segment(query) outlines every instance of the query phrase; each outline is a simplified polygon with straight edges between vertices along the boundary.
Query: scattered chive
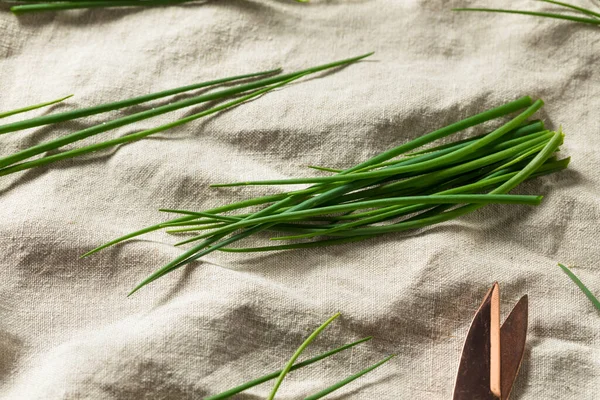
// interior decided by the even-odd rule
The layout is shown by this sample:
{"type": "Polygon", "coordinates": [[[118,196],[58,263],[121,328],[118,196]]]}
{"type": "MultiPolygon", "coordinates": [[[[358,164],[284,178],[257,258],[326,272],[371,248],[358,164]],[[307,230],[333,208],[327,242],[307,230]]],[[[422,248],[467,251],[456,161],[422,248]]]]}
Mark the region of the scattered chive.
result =
{"type": "Polygon", "coordinates": [[[0,125],[0,134],[12,132],[45,125],[63,122],[120,109],[140,104],[154,100],[194,90],[245,79],[254,78],[267,75],[275,74],[281,72],[280,68],[271,70],[228,77],[179,87],[118,101],[106,103],[95,106],[58,113],[51,114],[26,120],[3,125],[0,125]]]}
{"type": "Polygon", "coordinates": [[[391,355],[369,367],[355,374],[350,376],[335,384],[313,395],[307,397],[303,400],[316,400],[321,398],[329,394],[351,382],[361,377],[371,371],[377,368],[392,359],[396,355],[391,355]]]}
{"type": "Polygon", "coordinates": [[[310,343],[332,322],[340,316],[340,313],[337,313],[330,318],[320,326],[305,340],[291,357],[286,365],[282,370],[279,376],[276,381],[274,386],[267,400],[273,400],[278,390],[284,379],[289,372],[292,368],[296,360],[310,343]]]}
{"type": "Polygon", "coordinates": [[[42,103],[17,109],[4,112],[0,112],[0,119],[8,117],[14,115],[41,108],[59,103],[73,96],[72,94],[67,96],[47,102],[42,103]]]}
{"type": "MultiPolygon", "coordinates": [[[[56,11],[78,9],[100,8],[113,7],[147,7],[173,5],[190,2],[195,0],[86,0],[82,1],[70,0],[17,0],[16,2],[28,4],[12,6],[11,11],[16,15],[33,12],[56,11]]],[[[294,0],[300,3],[306,3],[310,0],[294,0]]]]}
{"type": "MultiPolygon", "coordinates": [[[[83,129],[44,143],[40,143],[7,156],[0,157],[0,176],[78,156],[109,147],[143,138],[149,135],[184,124],[198,118],[232,107],[297,79],[307,74],[314,73],[348,64],[367,57],[373,53],[363,55],[310,68],[291,73],[264,78],[236,86],[178,101],[129,115],[83,129]],[[51,150],[57,150],[64,146],[116,128],[183,108],[214,100],[222,100],[237,95],[245,95],[228,103],[204,111],[168,124],[97,144],[78,148],[29,161],[27,159],[51,150]]],[[[173,94],[241,79],[256,77],[280,71],[275,70],[235,76],[155,93],[130,99],[88,108],[36,118],[0,126],[0,133],[7,133],[38,126],[56,123],[126,107],[173,94]]]]}
{"type": "Polygon", "coordinates": [[[10,10],[16,15],[33,12],[54,11],[77,9],[102,8],[111,7],[123,7],[144,6],[146,7],[172,5],[186,3],[194,0],[133,0],[129,1],[125,0],[109,0],[105,1],[63,1],[47,3],[43,3],[19,5],[11,7],[10,10]]]}
{"type": "Polygon", "coordinates": [[[600,310],[600,302],[582,282],[569,268],[564,265],[559,263],[558,265],[569,277],[580,289],[588,298],[597,309],[600,310]]]}
{"type": "MultiPolygon", "coordinates": [[[[541,196],[518,196],[507,194],[524,180],[559,171],[567,167],[569,159],[557,160],[555,153],[563,141],[563,133],[547,131],[541,121],[528,122],[528,118],[543,106],[542,100],[533,101],[529,96],[517,100],[464,119],[389,150],[355,166],[325,177],[304,178],[257,182],[263,184],[314,183],[307,188],[274,195],[258,197],[200,212],[181,210],[163,210],[185,216],[146,229],[151,231],[181,224],[185,227],[175,231],[207,231],[176,244],[199,242],[139,283],[130,294],[170,272],[214,251],[239,252],[269,251],[319,247],[362,241],[383,234],[421,228],[451,220],[474,211],[489,203],[538,204],[541,196]],[[491,132],[424,150],[419,149],[430,143],[468,128],[513,113],[518,114],[491,132]],[[305,239],[318,237],[317,241],[251,248],[230,248],[231,244],[263,231],[293,233],[273,238],[277,240],[305,239]],[[264,205],[258,212],[222,215],[222,213],[257,205],[264,205]],[[190,222],[200,219],[214,224],[197,223],[190,222]]],[[[86,255],[146,232],[141,230],[90,251],[86,255]]]]}
{"type": "MultiPolygon", "coordinates": [[[[250,388],[279,377],[283,370],[277,371],[255,379],[216,395],[205,398],[204,400],[219,400],[227,398],[250,388]]],[[[343,351],[370,340],[373,338],[371,337],[367,337],[352,343],[348,344],[306,360],[295,364],[290,368],[290,372],[309,365],[343,351]]]]}
{"type": "MultiPolygon", "coordinates": [[[[238,105],[263,94],[287,84],[292,81],[300,78],[305,75],[298,75],[287,80],[258,90],[230,102],[214,107],[193,115],[150,129],[127,135],[100,143],[62,152],[57,154],[26,162],[15,164],[13,160],[29,158],[24,156],[14,156],[4,163],[13,162],[13,165],[0,169],[0,176],[6,175],[32,168],[43,166],[58,161],[79,156],[121,144],[139,140],[146,137],[190,122],[198,119],[238,105]]],[[[2,159],[0,159],[0,165],[4,165],[2,159]]],[[[40,152],[38,148],[35,152],[40,152]]],[[[4,160],[9,159],[7,156],[4,160]]]]}
{"type": "Polygon", "coordinates": [[[466,12],[480,12],[501,13],[516,14],[540,17],[558,19],[595,25],[600,25],[600,13],[575,5],[568,3],[552,0],[539,0],[539,1],[555,5],[566,9],[569,11],[574,11],[583,14],[585,17],[556,13],[543,12],[520,10],[499,9],[487,8],[455,8],[451,11],[466,12]]]}

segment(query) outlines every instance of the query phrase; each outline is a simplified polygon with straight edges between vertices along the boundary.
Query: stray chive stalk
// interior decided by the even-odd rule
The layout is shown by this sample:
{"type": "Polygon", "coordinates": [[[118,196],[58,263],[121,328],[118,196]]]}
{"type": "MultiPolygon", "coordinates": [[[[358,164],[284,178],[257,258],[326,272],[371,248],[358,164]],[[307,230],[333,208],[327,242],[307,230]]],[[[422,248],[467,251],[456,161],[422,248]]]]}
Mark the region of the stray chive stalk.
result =
{"type": "Polygon", "coordinates": [[[300,346],[292,356],[289,360],[285,367],[284,367],[276,381],[274,386],[267,400],[273,400],[279,388],[287,374],[289,373],[293,366],[296,360],[311,342],[332,322],[340,316],[340,313],[337,313],[330,318],[315,330],[300,346]]]}
{"type": "MultiPolygon", "coordinates": [[[[279,377],[283,370],[281,370],[265,375],[223,392],[206,398],[203,400],[220,400],[225,399],[250,388],[279,377]]],[[[295,364],[290,368],[290,372],[306,366],[310,365],[335,354],[348,349],[372,339],[372,337],[370,336],[324,353],[301,362],[295,364]]]]}
{"type": "Polygon", "coordinates": [[[600,302],[592,293],[583,283],[569,268],[564,265],[559,263],[558,265],[569,277],[579,288],[588,298],[597,309],[600,310],[600,302]]]}
{"type": "Polygon", "coordinates": [[[367,57],[373,53],[368,54],[313,67],[291,73],[269,77],[263,76],[280,71],[275,70],[235,76],[182,87],[97,106],[30,119],[0,126],[0,133],[9,133],[29,128],[61,122],[131,106],[159,98],[203,87],[211,86],[237,80],[258,77],[262,78],[251,82],[177,101],[98,124],[28,148],[0,158],[0,175],[6,175],[26,169],[45,165],[61,160],[78,156],[109,147],[132,141],[178,126],[196,119],[231,107],[306,75],[349,64],[367,57]],[[154,128],[97,144],[78,148],[29,161],[28,159],[51,150],[57,150],[64,146],[113,129],[184,108],[210,101],[225,99],[241,95],[242,98],[210,109],[186,118],[154,128]]]}
{"type": "Polygon", "coordinates": [[[387,362],[392,359],[396,355],[391,355],[369,367],[355,374],[350,376],[335,384],[313,395],[307,397],[303,400],[316,400],[321,398],[335,391],[353,381],[361,377],[371,371],[379,367],[387,362]]]}
{"type": "MultiPolygon", "coordinates": [[[[190,2],[195,0],[92,0],[78,1],[74,0],[70,1],[66,0],[17,0],[18,3],[28,3],[11,7],[11,11],[16,15],[27,13],[38,12],[56,11],[78,9],[102,8],[111,7],[149,7],[175,5],[190,2]]],[[[305,3],[310,0],[295,0],[296,2],[305,3]]]]}
{"type": "Polygon", "coordinates": [[[210,101],[223,99],[267,86],[280,83],[306,74],[318,72],[357,61],[372,54],[370,53],[361,56],[335,62],[287,74],[262,79],[249,83],[175,102],[102,123],[61,137],[47,142],[38,144],[8,156],[0,158],[0,169],[50,150],[54,150],[64,146],[107,131],[184,108],[210,101]]]}
{"type": "Polygon", "coordinates": [[[0,112],[0,119],[8,117],[14,115],[22,113],[52,105],[62,102],[67,99],[73,96],[72,94],[61,98],[46,102],[17,109],[4,112],[0,112]]]}
{"type": "Polygon", "coordinates": [[[141,6],[145,7],[174,5],[189,2],[194,0],[133,0],[129,1],[125,0],[111,0],[109,1],[71,1],[31,4],[19,5],[11,7],[10,10],[16,15],[35,12],[54,11],[77,9],[103,8],[110,7],[128,7],[141,6]]]}
{"type": "Polygon", "coordinates": [[[112,140],[67,151],[26,162],[16,164],[0,169],[0,176],[6,175],[32,168],[43,166],[58,161],[79,156],[129,142],[136,141],[151,135],[179,126],[183,125],[195,120],[218,112],[226,109],[234,107],[256,97],[287,84],[305,75],[298,75],[287,80],[256,91],[232,101],[206,110],[164,125],[154,128],[123,136],[112,140]]]}
{"type": "Polygon", "coordinates": [[[577,16],[558,13],[504,9],[482,8],[455,8],[451,11],[464,12],[475,12],[498,13],[516,14],[523,15],[547,18],[557,19],[596,25],[600,25],[600,13],[575,5],[569,3],[552,0],[539,0],[539,1],[557,6],[568,11],[580,13],[583,16],[577,16]]]}
{"type": "Polygon", "coordinates": [[[212,86],[228,83],[236,81],[274,74],[281,72],[280,68],[271,70],[252,73],[228,77],[179,87],[139,96],[127,99],[74,110],[51,114],[3,125],[0,125],[0,134],[3,134],[46,125],[68,121],[84,117],[121,109],[148,102],[158,99],[212,86]]]}

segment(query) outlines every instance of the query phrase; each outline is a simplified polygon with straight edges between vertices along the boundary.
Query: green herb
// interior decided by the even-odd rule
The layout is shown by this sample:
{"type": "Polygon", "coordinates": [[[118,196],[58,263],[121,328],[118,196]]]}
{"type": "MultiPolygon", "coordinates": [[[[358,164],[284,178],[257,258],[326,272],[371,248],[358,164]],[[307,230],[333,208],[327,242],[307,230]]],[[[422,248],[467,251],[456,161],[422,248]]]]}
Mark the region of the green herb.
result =
{"type": "Polygon", "coordinates": [[[319,399],[329,394],[347,384],[361,377],[371,371],[377,368],[392,359],[396,355],[391,355],[369,367],[329,387],[313,395],[307,397],[303,400],[314,400],[319,399]]]}
{"type": "Polygon", "coordinates": [[[591,292],[581,281],[569,268],[559,263],[558,266],[563,270],[588,298],[599,311],[600,309],[600,302],[591,292]]]}
{"type": "MultiPolygon", "coordinates": [[[[276,378],[280,376],[282,370],[277,371],[255,379],[216,395],[205,398],[204,400],[219,400],[227,398],[255,386],[276,378]]],[[[290,370],[290,372],[309,365],[355,346],[372,339],[372,337],[368,337],[321,354],[317,356],[293,365],[290,370]]]]}
{"type": "MultiPolygon", "coordinates": [[[[6,175],[27,169],[47,165],[61,160],[86,154],[143,138],[241,104],[306,75],[348,64],[369,56],[373,53],[314,67],[291,73],[269,77],[263,76],[279,72],[280,69],[224,78],[181,87],[124,100],[66,112],[58,113],[2,125],[0,125],[0,134],[8,133],[45,125],[59,123],[88,116],[125,108],[168,96],[193,90],[249,78],[262,77],[261,79],[181,100],[107,121],[28,148],[0,158],[0,176],[6,175]],[[169,123],[114,139],[57,153],[32,160],[29,159],[51,150],[58,150],[64,146],[126,125],[184,108],[210,101],[221,101],[234,97],[232,101],[210,108],[190,116],[169,123]]],[[[39,105],[26,108],[29,109],[44,106],[39,105]]]]}
{"type": "MultiPolygon", "coordinates": [[[[190,2],[195,0],[87,0],[83,1],[55,0],[16,0],[10,2],[25,3],[11,7],[11,11],[16,15],[33,12],[56,11],[76,9],[104,8],[109,7],[147,7],[175,5],[190,2]]],[[[302,3],[310,1],[308,0],[295,0],[302,3]]]]}
{"type": "Polygon", "coordinates": [[[291,369],[293,365],[301,354],[310,343],[333,321],[340,316],[340,313],[336,313],[335,315],[330,318],[315,330],[300,346],[292,356],[289,360],[285,367],[284,367],[276,381],[274,386],[267,400],[273,400],[280,386],[284,379],[291,369]]]}
{"type": "Polygon", "coordinates": [[[574,11],[583,15],[583,17],[570,15],[566,14],[530,11],[501,9],[483,8],[456,8],[452,11],[484,12],[502,13],[517,14],[533,16],[565,20],[596,25],[600,25],[600,13],[572,4],[550,0],[538,0],[540,1],[558,6],[569,11],[574,11]]]}
{"type": "Polygon", "coordinates": [[[148,232],[163,229],[173,232],[200,232],[176,245],[199,242],[138,284],[131,293],[170,272],[216,250],[235,252],[269,251],[317,247],[356,242],[388,233],[420,228],[447,221],[475,211],[486,204],[503,203],[537,205],[541,200],[540,196],[511,195],[507,194],[523,181],[562,170],[568,165],[569,159],[558,160],[555,155],[563,140],[563,133],[545,130],[542,121],[527,121],[544,103],[524,97],[452,124],[389,150],[348,169],[328,168],[339,172],[322,176],[279,180],[243,182],[213,186],[300,184],[313,183],[307,188],[246,200],[199,212],[180,210],[161,210],[180,215],[176,218],[141,230],[114,240],[85,254],[87,256],[107,247],[148,232]],[[516,112],[520,113],[488,133],[430,148],[424,146],[437,140],[483,123],[516,112]],[[285,232],[272,240],[294,240],[318,237],[317,241],[297,242],[281,245],[231,249],[228,245],[262,231],[285,232]],[[233,211],[263,205],[257,212],[228,213],[233,211]]]}
{"type": "Polygon", "coordinates": [[[68,95],[68,96],[47,102],[42,103],[13,110],[4,112],[0,112],[0,119],[17,114],[22,113],[36,109],[59,103],[73,96],[74,95],[68,95]]]}
{"type": "MultiPolygon", "coordinates": [[[[309,336],[296,351],[282,370],[271,373],[255,379],[218,394],[206,398],[203,400],[220,400],[228,398],[249,388],[273,379],[277,378],[276,382],[267,400],[273,400],[286,375],[290,372],[309,365],[340,352],[372,339],[372,337],[368,337],[352,343],[345,345],[302,362],[295,364],[295,361],[314,339],[332,322],[341,315],[337,313],[314,331],[309,336]]],[[[311,399],[317,399],[325,396],[366,374],[382,365],[395,356],[393,355],[387,357],[383,360],[319,392],[306,398],[306,400],[311,399]]]]}

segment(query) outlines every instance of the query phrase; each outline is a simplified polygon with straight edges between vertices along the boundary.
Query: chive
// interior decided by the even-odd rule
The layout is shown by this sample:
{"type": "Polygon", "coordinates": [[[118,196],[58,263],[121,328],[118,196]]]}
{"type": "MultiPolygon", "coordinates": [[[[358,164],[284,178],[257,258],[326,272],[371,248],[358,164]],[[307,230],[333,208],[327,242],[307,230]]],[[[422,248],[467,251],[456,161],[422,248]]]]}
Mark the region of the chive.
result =
{"type": "Polygon", "coordinates": [[[13,110],[4,112],[0,112],[0,119],[21,113],[22,113],[36,109],[42,108],[47,106],[59,103],[73,96],[72,94],[61,98],[46,102],[42,103],[13,110]]]}
{"type": "Polygon", "coordinates": [[[595,17],[600,17],[600,13],[595,12],[591,10],[580,7],[569,3],[561,2],[553,0],[539,0],[539,1],[564,7],[567,8],[581,12],[581,13],[589,15],[595,17]]]}
{"type": "MultiPolygon", "coordinates": [[[[396,211],[386,213],[369,218],[364,221],[358,221],[325,231],[317,231],[307,234],[277,238],[276,239],[283,240],[305,238],[320,235],[355,235],[359,236],[402,231],[410,229],[415,229],[449,220],[476,210],[482,206],[475,203],[450,212],[420,219],[401,222],[396,224],[380,227],[375,227],[356,229],[349,231],[346,229],[359,225],[378,221],[383,217],[393,216],[396,211]]],[[[521,177],[516,174],[498,188],[490,193],[501,193],[511,190],[514,182],[518,182],[521,177]],[[512,187],[507,190],[505,188],[512,187]]],[[[552,149],[552,153],[557,145],[555,142],[549,142],[546,146],[544,155],[552,149]]],[[[562,141],[561,134],[556,134],[556,141],[562,141]]],[[[545,161],[540,158],[532,165],[536,165],[545,161]]]]}
{"type": "MultiPolygon", "coordinates": [[[[221,223],[216,223],[214,224],[197,226],[193,227],[174,229],[169,229],[164,232],[171,234],[176,233],[194,232],[195,231],[207,230],[219,228],[227,226],[227,224],[221,223]]],[[[175,244],[176,246],[179,244],[175,244]]]]}
{"type": "Polygon", "coordinates": [[[489,8],[455,8],[451,11],[457,11],[462,12],[466,11],[475,12],[482,12],[503,13],[516,14],[534,16],[557,19],[566,20],[596,25],[600,25],[600,20],[593,18],[587,18],[560,14],[554,13],[538,12],[518,10],[495,9],[489,8]]]}
{"type": "MultiPolygon", "coordinates": [[[[97,144],[87,146],[76,149],[63,152],[31,161],[13,165],[0,169],[0,176],[6,175],[27,169],[46,165],[58,161],[79,156],[121,144],[139,140],[146,137],[190,122],[195,120],[218,112],[238,105],[249,100],[304,76],[305,75],[298,75],[287,80],[256,91],[235,100],[206,110],[201,112],[158,127],[131,134],[97,144]]],[[[4,164],[0,159],[0,165],[4,164]]]]}
{"type": "Polygon", "coordinates": [[[178,4],[189,2],[194,0],[133,0],[129,1],[119,0],[110,0],[108,1],[72,1],[32,4],[20,5],[11,7],[10,10],[16,15],[33,12],[54,11],[76,9],[82,9],[108,7],[154,6],[160,6],[178,4]]]}
{"type": "MultiPolygon", "coordinates": [[[[304,189],[246,200],[200,212],[181,210],[162,210],[182,215],[183,220],[173,219],[151,229],[169,228],[169,232],[208,231],[176,243],[180,245],[196,242],[192,247],[153,273],[136,286],[130,294],[170,272],[217,250],[240,252],[281,250],[336,245],[364,240],[387,233],[419,228],[447,221],[472,212],[489,203],[537,204],[542,197],[536,196],[519,197],[507,193],[524,180],[566,169],[569,159],[558,160],[555,154],[563,140],[562,132],[545,131],[542,121],[527,121],[543,104],[542,100],[533,101],[528,96],[467,118],[388,150],[353,167],[341,170],[333,175],[301,182],[316,183],[304,189]],[[468,128],[515,112],[519,114],[487,134],[453,142],[422,151],[422,146],[468,128]],[[286,236],[277,236],[275,240],[304,239],[318,236],[321,240],[255,248],[229,248],[231,244],[263,231],[288,232],[286,236]],[[229,215],[223,213],[263,204],[263,208],[258,211],[229,215]],[[380,225],[375,223],[401,218],[402,220],[380,225]],[[394,157],[408,153],[408,157],[390,161],[394,157]]],[[[293,180],[260,181],[271,184],[298,182],[293,180]]]]}
{"type": "MultiPolygon", "coordinates": [[[[323,240],[319,241],[281,245],[246,248],[228,248],[224,247],[219,249],[219,251],[228,252],[246,253],[247,252],[258,252],[299,249],[312,248],[344,244],[369,239],[376,235],[367,235],[365,236],[361,236],[340,238],[323,240]]],[[[549,164],[544,168],[544,166],[540,167],[536,172],[529,177],[532,178],[560,171],[566,168],[569,162],[569,158],[557,162],[549,164]]],[[[516,174],[516,172],[495,178],[484,184],[494,184],[497,182],[505,181],[516,174]]],[[[483,186],[481,183],[471,184],[469,189],[472,189],[483,186]]]]}
{"type": "Polygon", "coordinates": [[[373,365],[347,378],[313,395],[307,397],[303,400],[316,400],[321,398],[329,394],[351,382],[361,377],[371,371],[377,368],[392,359],[396,355],[391,355],[373,365]]]}
{"type": "Polygon", "coordinates": [[[600,310],[600,302],[582,282],[568,267],[559,263],[558,265],[569,277],[579,288],[588,298],[597,309],[600,310]]]}
{"type": "Polygon", "coordinates": [[[309,168],[326,172],[331,172],[338,173],[342,172],[342,170],[329,168],[325,167],[315,166],[308,166],[308,168],[309,168]]]}
{"type": "Polygon", "coordinates": [[[310,343],[333,321],[340,316],[340,313],[337,313],[330,318],[315,330],[300,346],[292,356],[281,372],[275,383],[275,384],[270,394],[267,398],[267,400],[273,400],[280,386],[284,379],[291,369],[296,360],[310,343]]]}
{"type": "Polygon", "coordinates": [[[246,248],[232,248],[222,247],[218,249],[219,251],[235,253],[261,252],[272,251],[313,248],[336,245],[339,245],[356,242],[372,238],[375,235],[367,235],[363,236],[355,236],[309,242],[280,245],[246,248]]]}
{"type": "MultiPolygon", "coordinates": [[[[287,221],[299,219],[300,220],[304,219],[305,217],[361,209],[394,205],[427,204],[462,204],[466,203],[489,204],[493,203],[502,204],[516,204],[539,205],[543,196],[509,195],[489,195],[451,195],[395,197],[383,199],[351,203],[305,210],[296,211],[244,220],[238,220],[222,229],[208,234],[209,235],[216,233],[226,232],[261,223],[287,221]]],[[[215,214],[201,213],[206,216],[215,214]]]]}
{"type": "Polygon", "coordinates": [[[272,70],[259,72],[223,78],[215,80],[188,85],[172,89],[157,92],[124,100],[101,104],[96,106],[52,114],[4,125],[0,125],[0,134],[12,132],[45,125],[67,121],[136,105],[169,96],[193,90],[244,79],[277,73],[282,69],[274,69],[272,70]]]}
{"type": "MultiPolygon", "coordinates": [[[[376,163],[381,162],[398,155],[412,150],[420,146],[470,127],[507,114],[531,105],[532,101],[530,97],[526,96],[517,100],[481,113],[415,139],[410,142],[387,151],[341,173],[346,174],[376,163]]],[[[214,244],[216,240],[222,239],[222,234],[215,240],[215,238],[208,239],[182,255],[153,274],[137,286],[129,295],[161,276],[200,257],[229,244],[263,230],[267,229],[271,226],[267,224],[263,226],[257,226],[245,232],[240,233],[218,244],[214,244]],[[210,245],[210,249],[202,250],[210,245]]],[[[326,191],[295,206],[292,210],[299,210],[309,208],[352,190],[362,186],[367,186],[371,181],[366,183],[348,184],[326,191]]],[[[270,213],[270,209],[266,208],[253,216],[257,217],[270,213]]],[[[270,207],[281,207],[288,199],[284,199],[270,207]]],[[[319,184],[306,190],[319,189],[319,184]]],[[[379,177],[371,182],[378,182],[379,177]]]]}
{"type": "Polygon", "coordinates": [[[394,175],[399,173],[425,169],[435,167],[453,162],[495,140],[517,126],[543,106],[542,100],[538,100],[521,114],[484,138],[436,159],[410,165],[388,168],[383,170],[343,175],[339,174],[334,176],[290,179],[259,181],[243,182],[227,184],[215,184],[210,187],[222,187],[252,185],[277,185],[311,183],[319,183],[349,181],[361,179],[378,178],[394,175]]]}
{"type": "MultiPolygon", "coordinates": [[[[282,373],[282,369],[278,371],[274,372],[255,379],[226,391],[206,398],[203,400],[219,400],[227,398],[255,386],[276,378],[282,373]]],[[[352,343],[348,344],[306,360],[293,365],[289,370],[292,371],[299,369],[331,356],[335,354],[348,349],[372,339],[372,337],[367,337],[352,343]]]]}
{"type": "MultiPolygon", "coordinates": [[[[435,151],[447,149],[447,148],[473,141],[481,138],[491,132],[479,135],[454,142],[448,143],[434,147],[406,154],[411,156],[415,155],[419,155],[435,151]]],[[[519,136],[539,132],[544,130],[544,123],[538,120],[536,121],[532,121],[521,127],[516,129],[512,134],[515,136],[519,136]]]]}
{"type": "MultiPolygon", "coordinates": [[[[249,83],[211,93],[206,94],[168,104],[120,118],[78,131],[54,140],[36,145],[6,157],[0,158],[0,169],[47,151],[57,149],[65,145],[129,124],[160,115],[186,107],[213,100],[221,99],[259,88],[284,82],[306,74],[313,73],[351,63],[367,57],[373,53],[368,54],[310,68],[293,73],[263,79],[249,83]]],[[[21,165],[18,170],[29,168],[21,165]]],[[[88,151],[92,147],[88,147],[84,153],[88,151]]]]}
{"type": "MultiPolygon", "coordinates": [[[[471,212],[483,206],[479,204],[471,204],[449,212],[426,218],[419,220],[404,222],[387,226],[362,228],[356,229],[349,232],[338,232],[333,235],[350,236],[359,236],[402,231],[409,229],[414,229],[450,220],[471,212]]],[[[562,134],[557,133],[541,152],[522,170],[499,187],[489,193],[492,194],[506,193],[511,190],[524,180],[540,166],[554,151],[562,142],[562,134]]]]}
{"type": "MultiPolygon", "coordinates": [[[[135,288],[130,295],[145,285],[157,279],[167,273],[207,254],[213,251],[265,229],[271,225],[264,226],[258,225],[216,244],[214,242],[224,237],[226,233],[216,235],[208,239],[203,242],[150,276],[135,288]],[[210,245],[210,248],[204,249],[210,245]]],[[[375,227],[356,229],[351,232],[339,232],[334,235],[366,236],[410,229],[426,226],[446,221],[474,211],[482,205],[473,204],[473,205],[464,206],[456,210],[415,221],[411,221],[384,227],[375,227]]],[[[515,186],[525,179],[550,157],[555,150],[562,142],[562,133],[557,133],[544,150],[529,164],[525,168],[503,184],[500,188],[507,191],[506,189],[513,185],[515,186]]],[[[264,210],[256,214],[264,213],[264,210]]]]}
{"type": "MultiPolygon", "coordinates": [[[[19,2],[34,3],[34,4],[19,5],[11,7],[11,11],[16,15],[33,12],[53,11],[107,7],[130,7],[137,6],[144,7],[179,4],[189,2],[195,0],[92,0],[80,1],[58,0],[44,0],[45,2],[38,0],[19,0],[19,2]]],[[[310,0],[295,0],[296,2],[305,3],[310,0]]]]}

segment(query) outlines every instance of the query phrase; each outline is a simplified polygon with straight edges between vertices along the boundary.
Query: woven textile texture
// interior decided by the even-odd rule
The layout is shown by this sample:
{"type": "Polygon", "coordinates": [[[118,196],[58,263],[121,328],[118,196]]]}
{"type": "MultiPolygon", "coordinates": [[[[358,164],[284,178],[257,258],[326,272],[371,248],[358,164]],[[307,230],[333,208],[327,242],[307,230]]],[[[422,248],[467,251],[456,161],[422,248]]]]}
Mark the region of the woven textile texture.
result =
{"type": "MultiPolygon", "coordinates": [[[[315,0],[305,5],[291,0],[219,0],[166,7],[83,10],[13,16],[5,3],[0,10],[0,111],[74,94],[67,102],[26,116],[87,106],[211,79],[279,67],[292,70],[375,51],[370,59],[329,73],[312,76],[226,112],[118,148],[0,178],[0,399],[200,399],[280,368],[309,333],[337,311],[343,314],[306,350],[307,357],[369,335],[374,340],[288,376],[277,398],[299,400],[395,352],[397,358],[334,394],[330,399],[450,399],[462,344],[474,312],[493,281],[500,282],[504,316],[523,293],[530,294],[529,336],[523,365],[512,399],[594,400],[600,392],[600,314],[556,264],[567,263],[591,290],[600,295],[600,130],[600,31],[594,26],[515,15],[451,13],[453,5],[548,9],[533,1],[315,0]],[[343,168],[430,131],[526,94],[547,102],[539,114],[553,130],[562,126],[567,136],[561,152],[573,158],[568,170],[522,184],[514,193],[545,195],[541,206],[490,205],[470,215],[434,227],[331,248],[248,254],[214,253],[151,284],[128,299],[126,295],[133,286],[183,251],[172,245],[181,238],[157,231],[79,261],[78,256],[109,240],[169,218],[159,208],[203,209],[252,196],[282,191],[283,187],[208,188],[213,183],[314,175],[307,164],[343,168]]],[[[0,136],[2,155],[108,118],[104,115],[0,136]]],[[[201,109],[197,107],[151,119],[89,139],[91,143],[158,125],[201,109]]],[[[266,398],[272,386],[269,382],[235,397],[244,400],[266,398]]],[[[264,236],[243,242],[247,245],[264,243],[264,236]]],[[[471,131],[479,134],[498,122],[471,131]]]]}

